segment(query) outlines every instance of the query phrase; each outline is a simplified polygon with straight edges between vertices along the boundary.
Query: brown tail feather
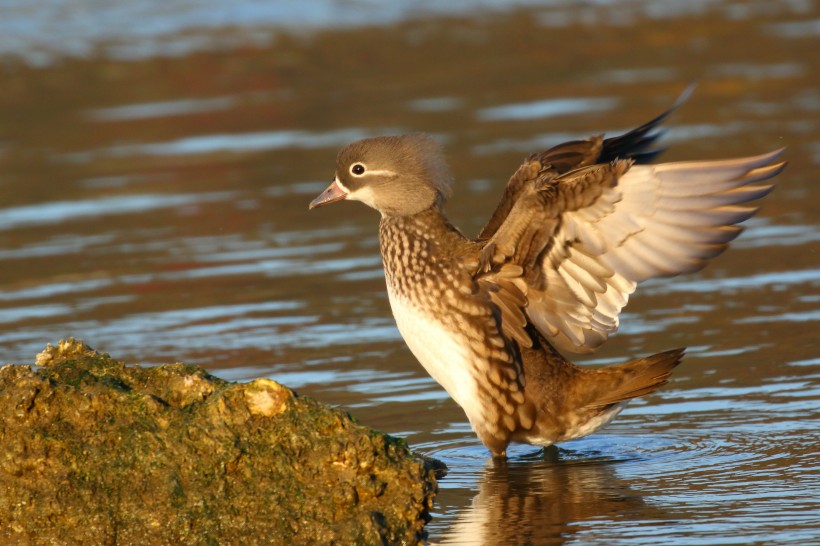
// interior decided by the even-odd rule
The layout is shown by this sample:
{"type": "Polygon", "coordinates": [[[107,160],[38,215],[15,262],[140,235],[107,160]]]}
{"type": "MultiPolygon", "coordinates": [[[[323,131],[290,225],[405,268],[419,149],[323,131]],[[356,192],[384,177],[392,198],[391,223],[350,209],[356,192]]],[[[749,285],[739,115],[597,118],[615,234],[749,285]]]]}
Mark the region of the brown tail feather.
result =
{"type": "Polygon", "coordinates": [[[686,348],[678,348],[659,353],[646,358],[634,360],[623,364],[606,367],[596,370],[597,373],[611,375],[613,380],[609,382],[610,388],[599,397],[596,398],[585,406],[592,408],[607,406],[651,393],[666,383],[672,371],[681,361],[686,348]]]}

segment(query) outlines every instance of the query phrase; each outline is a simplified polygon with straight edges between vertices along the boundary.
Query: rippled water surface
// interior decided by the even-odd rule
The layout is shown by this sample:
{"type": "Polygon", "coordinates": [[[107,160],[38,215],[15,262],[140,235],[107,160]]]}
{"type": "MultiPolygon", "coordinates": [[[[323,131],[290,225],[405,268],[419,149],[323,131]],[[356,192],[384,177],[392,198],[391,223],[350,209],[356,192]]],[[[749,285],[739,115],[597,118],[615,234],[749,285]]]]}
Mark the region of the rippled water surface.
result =
{"type": "Polygon", "coordinates": [[[449,464],[428,529],[432,544],[820,543],[820,251],[820,64],[820,7],[814,2],[666,1],[556,2],[482,2],[480,8],[435,3],[303,2],[128,2],[128,9],[90,0],[3,3],[0,12],[0,361],[30,362],[46,343],[73,335],[132,364],[186,361],[235,381],[270,376],[306,394],[350,410],[365,424],[408,439],[414,447],[449,464]],[[701,273],[643,284],[625,310],[620,333],[585,363],[608,364],[678,346],[689,346],[688,356],[666,389],[633,404],[603,432],[545,451],[518,445],[506,463],[493,463],[470,430],[462,412],[424,372],[403,345],[390,315],[376,240],[377,213],[349,202],[308,213],[307,204],[332,178],[337,147],[363,136],[410,131],[427,131],[445,143],[457,183],[448,210],[455,223],[474,235],[492,210],[506,179],[527,154],[568,139],[627,130],[664,110],[690,81],[700,82],[694,97],[669,121],[664,159],[717,158],[787,147],[789,166],[735,245],[701,273]]]}

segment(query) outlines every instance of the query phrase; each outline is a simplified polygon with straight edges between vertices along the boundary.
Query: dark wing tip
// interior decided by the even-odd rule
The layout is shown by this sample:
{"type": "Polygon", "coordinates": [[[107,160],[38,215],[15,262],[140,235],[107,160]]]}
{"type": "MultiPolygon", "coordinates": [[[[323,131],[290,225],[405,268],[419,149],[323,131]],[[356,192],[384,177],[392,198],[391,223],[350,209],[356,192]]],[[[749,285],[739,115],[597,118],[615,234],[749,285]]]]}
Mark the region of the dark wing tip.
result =
{"type": "Polygon", "coordinates": [[[671,107],[656,117],[636,128],[621,135],[604,139],[599,162],[608,162],[618,158],[632,158],[638,163],[649,163],[665,150],[661,148],[649,149],[664,132],[657,128],[691,97],[697,85],[695,82],[689,84],[677,98],[671,107]]]}

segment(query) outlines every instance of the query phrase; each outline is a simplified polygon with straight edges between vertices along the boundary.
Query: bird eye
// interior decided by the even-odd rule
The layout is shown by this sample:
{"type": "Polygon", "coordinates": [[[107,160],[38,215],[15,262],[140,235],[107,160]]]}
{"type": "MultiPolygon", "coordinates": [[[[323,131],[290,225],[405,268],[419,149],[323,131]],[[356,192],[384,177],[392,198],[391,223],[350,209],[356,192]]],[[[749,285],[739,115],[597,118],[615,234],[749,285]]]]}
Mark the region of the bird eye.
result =
{"type": "Polygon", "coordinates": [[[359,163],[355,163],[357,164],[352,165],[350,169],[350,172],[354,175],[360,176],[361,175],[365,172],[365,166],[359,163]]]}

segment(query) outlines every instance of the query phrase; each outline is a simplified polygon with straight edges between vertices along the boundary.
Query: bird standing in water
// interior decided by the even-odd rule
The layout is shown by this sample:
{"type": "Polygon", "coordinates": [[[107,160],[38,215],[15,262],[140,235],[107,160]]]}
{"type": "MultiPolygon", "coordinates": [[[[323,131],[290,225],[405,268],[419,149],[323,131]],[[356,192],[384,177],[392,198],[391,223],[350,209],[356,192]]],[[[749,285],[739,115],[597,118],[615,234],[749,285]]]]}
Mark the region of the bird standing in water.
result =
{"type": "Polygon", "coordinates": [[[610,422],[631,399],[654,391],[665,383],[684,353],[680,348],[624,363],[595,369],[575,366],[557,351],[589,353],[617,330],[619,313],[640,281],[699,270],[742,231],[738,225],[758,210],[746,204],[767,194],[774,184],[754,184],[772,178],[785,167],[778,159],[782,150],[754,157],[648,165],[655,155],[656,128],[676,107],[620,137],[571,141],[528,157],[507,182],[502,199],[478,238],[468,239],[448,221],[443,209],[451,179],[441,148],[429,137],[419,134],[369,138],[347,145],[338,153],[334,182],[310,204],[311,208],[343,200],[358,200],[380,212],[379,239],[390,305],[401,335],[420,363],[464,410],[474,431],[495,457],[504,457],[511,441],[544,446],[588,435],[610,422]]]}

